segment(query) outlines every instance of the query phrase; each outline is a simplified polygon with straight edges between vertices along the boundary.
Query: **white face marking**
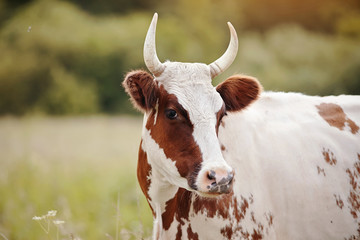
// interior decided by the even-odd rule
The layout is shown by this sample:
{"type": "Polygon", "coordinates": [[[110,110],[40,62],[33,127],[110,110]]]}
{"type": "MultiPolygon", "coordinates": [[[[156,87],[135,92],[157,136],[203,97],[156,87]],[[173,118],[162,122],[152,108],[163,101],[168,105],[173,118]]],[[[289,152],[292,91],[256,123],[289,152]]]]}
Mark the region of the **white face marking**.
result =
{"type": "MultiPolygon", "coordinates": [[[[189,63],[167,62],[165,64],[165,70],[162,75],[157,78],[157,81],[164,86],[165,90],[170,94],[174,94],[177,98],[179,102],[188,112],[190,120],[194,127],[193,136],[195,141],[198,145],[202,154],[203,159],[201,172],[199,174],[218,167],[225,169],[229,172],[232,171],[231,167],[226,163],[222,155],[215,128],[217,120],[216,117],[216,113],[223,107],[223,101],[220,95],[212,85],[211,82],[210,70],[207,65],[198,63],[189,63]]],[[[197,182],[201,180],[202,179],[198,179],[197,182]]]]}
{"type": "Polygon", "coordinates": [[[153,125],[155,125],[157,120],[158,112],[159,103],[159,99],[158,98],[155,106],[155,110],[154,123],[153,125]]]}

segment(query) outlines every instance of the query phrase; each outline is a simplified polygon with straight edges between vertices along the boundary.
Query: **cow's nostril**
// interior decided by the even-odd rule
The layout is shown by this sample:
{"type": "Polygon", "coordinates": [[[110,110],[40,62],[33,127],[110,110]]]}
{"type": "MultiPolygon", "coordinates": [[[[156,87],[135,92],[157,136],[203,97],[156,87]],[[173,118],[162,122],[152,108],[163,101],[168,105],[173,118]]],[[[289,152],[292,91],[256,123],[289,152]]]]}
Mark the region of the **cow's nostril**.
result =
{"type": "Polygon", "coordinates": [[[232,184],[233,180],[233,177],[231,177],[228,184],[232,184]]]}
{"type": "Polygon", "coordinates": [[[211,170],[212,171],[208,172],[207,177],[209,180],[214,180],[217,178],[215,177],[216,175],[215,171],[211,170]]]}
{"type": "Polygon", "coordinates": [[[232,171],[231,174],[230,172],[228,176],[229,182],[229,183],[233,183],[232,182],[234,178],[234,174],[232,171]]]}

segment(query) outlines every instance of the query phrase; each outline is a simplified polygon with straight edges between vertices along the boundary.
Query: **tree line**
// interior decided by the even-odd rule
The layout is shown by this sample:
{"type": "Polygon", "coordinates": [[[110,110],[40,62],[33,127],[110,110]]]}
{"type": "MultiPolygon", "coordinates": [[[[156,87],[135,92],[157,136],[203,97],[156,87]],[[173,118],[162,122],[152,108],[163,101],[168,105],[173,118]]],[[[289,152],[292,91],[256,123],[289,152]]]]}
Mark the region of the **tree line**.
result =
{"type": "Polygon", "coordinates": [[[242,72],[259,78],[266,90],[297,91],[309,94],[323,95],[334,94],[360,94],[360,2],[356,0],[339,1],[331,0],[310,1],[280,0],[269,1],[261,0],[196,0],[176,0],[172,1],[158,0],[74,0],[70,1],[48,0],[0,0],[0,108],[0,115],[10,114],[19,115],[38,113],[57,115],[67,114],[122,113],[134,113],[121,86],[121,82],[125,73],[131,69],[145,68],[142,57],[143,41],[152,16],[155,11],[160,14],[157,37],[158,54],[161,60],[171,60],[209,63],[220,56],[228,45],[229,35],[226,22],[231,21],[237,30],[239,37],[239,55],[230,69],[214,80],[214,85],[234,73],[242,72]]]}

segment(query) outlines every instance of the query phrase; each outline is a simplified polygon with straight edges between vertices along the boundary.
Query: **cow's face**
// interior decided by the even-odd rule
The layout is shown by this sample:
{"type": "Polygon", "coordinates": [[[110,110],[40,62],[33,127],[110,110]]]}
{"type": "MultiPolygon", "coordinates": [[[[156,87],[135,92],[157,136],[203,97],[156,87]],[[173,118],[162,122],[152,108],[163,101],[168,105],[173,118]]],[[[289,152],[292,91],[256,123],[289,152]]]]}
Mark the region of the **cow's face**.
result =
{"type": "Polygon", "coordinates": [[[143,135],[143,141],[144,149],[151,160],[152,169],[157,171],[170,183],[186,189],[196,191],[203,196],[211,196],[230,192],[234,173],[232,169],[225,161],[222,155],[219,142],[217,136],[217,132],[221,122],[227,111],[238,111],[245,107],[258,96],[261,87],[255,79],[237,76],[233,76],[215,88],[211,85],[210,68],[204,64],[198,64],[174,63],[168,62],[162,75],[154,79],[149,73],[142,71],[131,72],[125,77],[124,86],[132,99],[135,106],[146,114],[143,135]]]}
{"type": "MultiPolygon", "coordinates": [[[[148,68],[152,71],[155,77],[144,71],[136,71],[128,73],[124,81],[123,85],[133,101],[134,106],[144,112],[143,149],[146,153],[150,161],[152,171],[156,171],[161,178],[174,185],[196,192],[202,196],[214,196],[231,191],[234,174],[233,170],[225,161],[222,155],[217,135],[220,123],[227,111],[238,111],[245,107],[257,97],[261,88],[259,84],[255,79],[236,76],[230,78],[216,88],[212,86],[211,81],[213,76],[220,73],[210,65],[195,63],[186,63],[170,62],[160,63],[155,61],[147,64],[148,68]]],[[[222,63],[215,62],[216,67],[221,69],[222,63]]]]}

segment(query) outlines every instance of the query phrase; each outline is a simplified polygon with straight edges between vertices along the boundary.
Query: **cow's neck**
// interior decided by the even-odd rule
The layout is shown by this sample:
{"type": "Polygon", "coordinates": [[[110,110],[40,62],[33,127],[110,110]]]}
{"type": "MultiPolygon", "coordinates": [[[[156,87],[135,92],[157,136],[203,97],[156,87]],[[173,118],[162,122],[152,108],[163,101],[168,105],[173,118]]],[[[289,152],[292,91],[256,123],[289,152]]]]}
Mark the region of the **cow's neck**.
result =
{"type": "Polygon", "coordinates": [[[146,152],[144,148],[143,140],[140,145],[137,172],[139,184],[151,208],[154,219],[153,239],[161,239],[164,230],[168,230],[175,217],[178,218],[179,214],[178,215],[180,201],[182,206],[185,204],[190,205],[190,201],[191,193],[183,188],[180,188],[168,182],[165,177],[160,174],[156,167],[152,167],[151,164],[155,161],[146,152]]]}
{"type": "Polygon", "coordinates": [[[144,148],[144,141],[141,141],[139,152],[137,172],[138,180],[141,188],[144,194],[152,209],[154,217],[157,213],[156,212],[160,210],[162,213],[165,209],[165,205],[168,200],[173,198],[179,188],[169,183],[164,176],[159,173],[156,167],[152,167],[155,161],[149,156],[144,148]]]}

